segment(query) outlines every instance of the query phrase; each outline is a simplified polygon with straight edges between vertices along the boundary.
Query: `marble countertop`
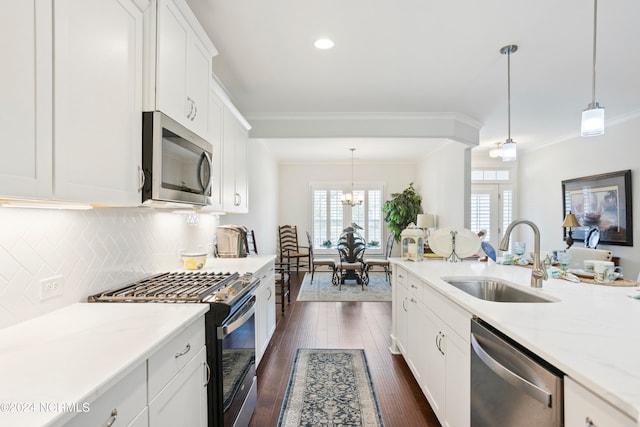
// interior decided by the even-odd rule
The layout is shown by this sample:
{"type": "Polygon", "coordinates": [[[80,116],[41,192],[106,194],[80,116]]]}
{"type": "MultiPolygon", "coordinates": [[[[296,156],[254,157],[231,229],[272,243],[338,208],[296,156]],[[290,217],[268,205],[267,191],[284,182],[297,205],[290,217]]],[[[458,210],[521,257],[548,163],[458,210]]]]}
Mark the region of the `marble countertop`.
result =
{"type": "Polygon", "coordinates": [[[185,329],[209,309],[208,304],[103,304],[77,303],[4,329],[0,330],[0,426],[59,426],[75,415],[68,412],[51,412],[39,410],[40,404],[83,403],[90,402],[120,380],[167,342],[185,329]]]}
{"type": "Polygon", "coordinates": [[[208,257],[205,265],[201,271],[238,272],[241,274],[246,273],[254,273],[268,263],[275,260],[276,256],[272,254],[270,255],[257,255],[253,254],[243,258],[218,258],[208,257]]]}
{"type": "Polygon", "coordinates": [[[545,281],[542,289],[530,289],[530,269],[517,266],[509,266],[471,260],[455,263],[438,260],[419,262],[404,261],[396,258],[391,260],[432,285],[436,290],[478,317],[491,324],[559,369],[634,419],[640,421],[640,341],[636,336],[640,322],[640,301],[626,296],[640,292],[634,287],[620,287],[571,282],[559,279],[545,281]],[[447,276],[488,277],[499,278],[525,287],[534,292],[557,298],[559,302],[547,303],[502,303],[485,301],[473,297],[445,282],[442,278],[447,276]]]}

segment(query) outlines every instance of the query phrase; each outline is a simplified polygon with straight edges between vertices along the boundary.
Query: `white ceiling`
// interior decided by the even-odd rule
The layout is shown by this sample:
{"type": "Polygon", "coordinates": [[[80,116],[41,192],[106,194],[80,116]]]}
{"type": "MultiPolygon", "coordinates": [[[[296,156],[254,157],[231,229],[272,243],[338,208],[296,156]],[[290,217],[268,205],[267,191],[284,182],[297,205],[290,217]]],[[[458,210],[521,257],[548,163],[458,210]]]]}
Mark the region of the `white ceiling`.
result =
{"type": "MultiPolygon", "coordinates": [[[[511,56],[511,135],[521,149],[530,149],[579,134],[580,114],[591,100],[593,17],[593,2],[588,0],[400,0],[334,0],[316,1],[282,0],[187,0],[220,52],[213,60],[214,71],[226,88],[235,104],[251,123],[252,118],[332,113],[420,113],[449,112],[462,114],[480,123],[480,146],[488,146],[507,138],[507,58],[498,51],[505,44],[518,44],[519,50],[511,56]],[[312,44],[318,37],[329,37],[335,41],[335,48],[325,51],[317,50],[312,44]]],[[[596,101],[606,108],[607,125],[640,113],[640,0],[600,0],[598,7],[597,70],[596,101]]],[[[281,139],[268,142],[282,159],[305,158],[317,160],[328,152],[326,144],[337,144],[331,152],[342,150],[342,158],[349,158],[353,140],[281,139]]],[[[432,146],[428,139],[394,141],[423,152],[432,146]]],[[[382,156],[400,156],[399,150],[386,139],[377,142],[382,156]]],[[[374,144],[369,138],[359,144],[374,144]]]]}

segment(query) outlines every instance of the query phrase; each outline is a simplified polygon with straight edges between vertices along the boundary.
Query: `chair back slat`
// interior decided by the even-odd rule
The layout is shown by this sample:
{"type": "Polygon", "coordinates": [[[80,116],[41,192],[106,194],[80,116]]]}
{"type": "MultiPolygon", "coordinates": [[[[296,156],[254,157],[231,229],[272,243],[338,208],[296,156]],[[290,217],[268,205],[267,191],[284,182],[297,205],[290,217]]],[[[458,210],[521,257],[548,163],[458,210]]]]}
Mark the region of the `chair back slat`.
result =
{"type": "Polygon", "coordinates": [[[297,233],[297,226],[285,225],[279,227],[279,239],[281,253],[282,252],[290,251],[295,252],[299,252],[299,247],[297,233]]]}

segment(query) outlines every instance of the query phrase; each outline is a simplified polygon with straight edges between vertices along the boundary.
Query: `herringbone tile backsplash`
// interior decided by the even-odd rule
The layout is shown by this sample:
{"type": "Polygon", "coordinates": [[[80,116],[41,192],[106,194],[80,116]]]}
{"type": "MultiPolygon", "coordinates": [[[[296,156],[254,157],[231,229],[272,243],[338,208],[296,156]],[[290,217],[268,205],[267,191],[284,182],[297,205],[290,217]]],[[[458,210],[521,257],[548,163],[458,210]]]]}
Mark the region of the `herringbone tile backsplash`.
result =
{"type": "Polygon", "coordinates": [[[99,208],[83,211],[0,208],[0,329],[72,303],[85,301],[89,295],[120,286],[151,274],[180,267],[179,250],[204,250],[211,254],[213,235],[219,218],[209,215],[185,215],[145,208],[99,208]],[[58,275],[63,276],[63,295],[40,301],[40,281],[58,275]]]}

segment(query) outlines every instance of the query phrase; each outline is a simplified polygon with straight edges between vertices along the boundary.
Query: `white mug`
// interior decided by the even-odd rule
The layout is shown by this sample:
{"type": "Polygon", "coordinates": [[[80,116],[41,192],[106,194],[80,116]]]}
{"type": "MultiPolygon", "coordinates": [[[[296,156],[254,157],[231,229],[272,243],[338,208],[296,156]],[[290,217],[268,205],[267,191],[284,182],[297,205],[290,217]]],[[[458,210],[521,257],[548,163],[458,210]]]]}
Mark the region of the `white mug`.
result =
{"type": "Polygon", "coordinates": [[[610,283],[622,276],[623,267],[615,266],[614,267],[614,263],[610,261],[594,261],[594,279],[597,283],[601,283],[605,284],[610,283]]]}
{"type": "Polygon", "coordinates": [[[597,260],[584,260],[584,268],[585,272],[592,273],[594,273],[594,268],[595,262],[599,261],[597,260]]]}

